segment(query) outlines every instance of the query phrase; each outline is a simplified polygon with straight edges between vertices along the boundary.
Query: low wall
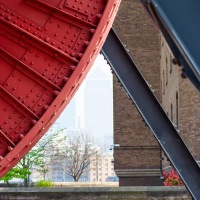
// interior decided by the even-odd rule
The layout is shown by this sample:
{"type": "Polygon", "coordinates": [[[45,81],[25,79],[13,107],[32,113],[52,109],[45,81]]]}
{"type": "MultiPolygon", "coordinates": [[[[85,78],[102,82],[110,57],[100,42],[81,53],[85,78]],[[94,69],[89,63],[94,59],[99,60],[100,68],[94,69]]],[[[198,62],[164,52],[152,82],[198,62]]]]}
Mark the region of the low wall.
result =
{"type": "Polygon", "coordinates": [[[58,188],[52,187],[54,188],[0,188],[0,200],[191,200],[188,193],[184,187],[118,187],[109,188],[111,187],[101,188],[58,188]]]}
{"type": "Polygon", "coordinates": [[[57,187],[69,187],[73,188],[74,187],[80,187],[78,188],[85,187],[94,187],[92,188],[99,187],[119,187],[119,182],[53,182],[56,188],[57,187]]]}

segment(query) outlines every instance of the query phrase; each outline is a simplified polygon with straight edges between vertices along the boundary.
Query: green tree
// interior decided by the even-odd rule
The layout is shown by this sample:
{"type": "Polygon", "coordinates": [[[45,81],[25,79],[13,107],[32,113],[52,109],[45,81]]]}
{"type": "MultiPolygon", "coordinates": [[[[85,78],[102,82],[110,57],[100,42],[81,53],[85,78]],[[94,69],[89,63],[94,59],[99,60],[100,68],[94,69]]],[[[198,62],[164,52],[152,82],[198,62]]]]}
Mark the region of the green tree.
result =
{"type": "Polygon", "coordinates": [[[13,179],[14,178],[20,178],[24,180],[24,187],[28,187],[30,183],[30,176],[32,171],[35,170],[39,172],[43,175],[43,179],[45,180],[45,176],[48,171],[48,162],[50,161],[49,156],[45,155],[52,151],[53,146],[52,145],[53,140],[59,136],[57,135],[62,133],[61,132],[65,129],[59,129],[61,130],[53,131],[49,131],[37,144],[29,153],[27,153],[25,157],[21,159],[17,165],[17,166],[12,169],[3,177],[0,180],[2,180],[8,185],[9,185],[9,181],[13,179]]]}
{"type": "MultiPolygon", "coordinates": [[[[39,172],[42,174],[44,181],[45,179],[46,173],[48,172],[48,168],[49,156],[45,155],[52,149],[52,144],[53,140],[65,129],[61,129],[56,131],[51,130],[44,136],[43,137],[31,151],[18,163],[18,167],[22,170],[26,170],[30,172],[34,170],[39,172]]],[[[28,186],[30,183],[30,177],[31,173],[29,173],[24,179],[24,187],[28,187],[28,186]]]]}
{"type": "Polygon", "coordinates": [[[40,147],[35,146],[28,154],[27,153],[25,157],[21,159],[17,166],[18,166],[19,169],[23,171],[23,170],[26,171],[30,172],[30,173],[27,173],[26,176],[23,177],[24,183],[24,187],[28,187],[30,182],[30,180],[31,171],[34,169],[39,169],[45,165],[44,150],[40,147]]]}
{"type": "Polygon", "coordinates": [[[30,175],[31,173],[31,172],[25,169],[20,169],[19,167],[15,167],[12,169],[6,174],[1,178],[0,179],[0,180],[5,181],[3,182],[7,184],[8,187],[9,185],[9,181],[13,179],[13,178],[17,178],[24,179],[28,176],[26,175],[30,175]]]}

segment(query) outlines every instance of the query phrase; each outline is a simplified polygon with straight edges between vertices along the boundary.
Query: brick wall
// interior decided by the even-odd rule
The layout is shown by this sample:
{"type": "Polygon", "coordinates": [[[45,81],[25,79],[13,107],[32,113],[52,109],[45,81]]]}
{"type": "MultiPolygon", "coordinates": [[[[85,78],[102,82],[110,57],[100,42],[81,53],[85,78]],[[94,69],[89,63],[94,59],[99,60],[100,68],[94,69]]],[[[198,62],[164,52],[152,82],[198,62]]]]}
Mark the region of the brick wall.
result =
{"type": "MultiPolygon", "coordinates": [[[[161,38],[161,51],[160,74],[161,82],[160,80],[161,88],[161,93],[162,99],[161,97],[162,106],[168,116],[172,121],[175,125],[179,126],[180,125],[179,114],[177,107],[179,103],[178,92],[179,94],[179,82],[181,70],[181,68],[176,65],[173,64],[173,56],[170,52],[169,48],[166,42],[162,36],[161,38]]],[[[163,161],[162,165],[163,169],[167,171],[171,169],[170,164],[164,154],[163,155],[163,161]]]]}
{"type": "MultiPolygon", "coordinates": [[[[177,127],[180,131],[182,138],[192,153],[196,160],[200,160],[200,116],[199,118],[200,110],[200,94],[197,90],[187,78],[182,78],[181,73],[182,75],[182,67],[172,63],[173,55],[171,54],[167,44],[163,38],[161,40],[161,71],[162,105],[169,117],[177,127]]],[[[170,164],[165,159],[162,167],[166,167],[170,164]]]]}
{"type": "Polygon", "coordinates": [[[179,127],[181,135],[186,144],[193,155],[196,159],[198,161],[200,161],[200,94],[194,86],[190,83],[188,79],[182,79],[181,77],[179,84],[179,111],[180,125],[179,127]]]}
{"type": "MultiPolygon", "coordinates": [[[[120,185],[158,185],[162,184],[160,179],[161,171],[161,152],[158,144],[148,129],[132,102],[128,97],[115,78],[114,79],[114,143],[120,145],[120,147],[116,147],[114,151],[115,170],[119,178],[120,185]]],[[[114,28],[120,38],[126,47],[138,67],[149,84],[151,84],[155,92],[156,96],[160,99],[160,39],[158,31],[154,27],[153,23],[141,4],[138,0],[122,0],[121,6],[114,24],[114,28]]]]}

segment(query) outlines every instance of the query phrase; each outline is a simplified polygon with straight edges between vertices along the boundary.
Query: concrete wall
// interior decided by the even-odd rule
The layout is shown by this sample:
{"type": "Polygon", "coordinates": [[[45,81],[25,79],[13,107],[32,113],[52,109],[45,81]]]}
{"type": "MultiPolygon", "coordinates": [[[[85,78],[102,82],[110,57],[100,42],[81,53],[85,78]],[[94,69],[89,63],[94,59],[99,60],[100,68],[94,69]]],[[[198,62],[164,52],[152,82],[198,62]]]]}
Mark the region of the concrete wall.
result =
{"type": "Polygon", "coordinates": [[[45,188],[40,189],[36,188],[0,188],[0,200],[135,200],[176,200],[189,200],[191,199],[188,194],[184,187],[123,187],[119,188],[45,188]]]}

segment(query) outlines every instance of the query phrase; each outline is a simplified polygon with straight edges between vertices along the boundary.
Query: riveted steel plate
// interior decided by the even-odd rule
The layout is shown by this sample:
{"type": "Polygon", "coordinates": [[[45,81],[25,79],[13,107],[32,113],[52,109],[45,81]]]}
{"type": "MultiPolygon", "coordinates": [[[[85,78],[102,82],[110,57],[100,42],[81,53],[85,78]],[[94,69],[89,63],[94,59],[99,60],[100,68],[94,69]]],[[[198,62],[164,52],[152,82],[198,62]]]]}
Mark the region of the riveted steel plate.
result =
{"type": "Polygon", "coordinates": [[[118,8],[120,0],[13,0],[0,0],[0,102],[0,178],[13,167],[36,143],[44,134],[66,106],[84,79],[100,50],[110,29],[118,8]]]}

